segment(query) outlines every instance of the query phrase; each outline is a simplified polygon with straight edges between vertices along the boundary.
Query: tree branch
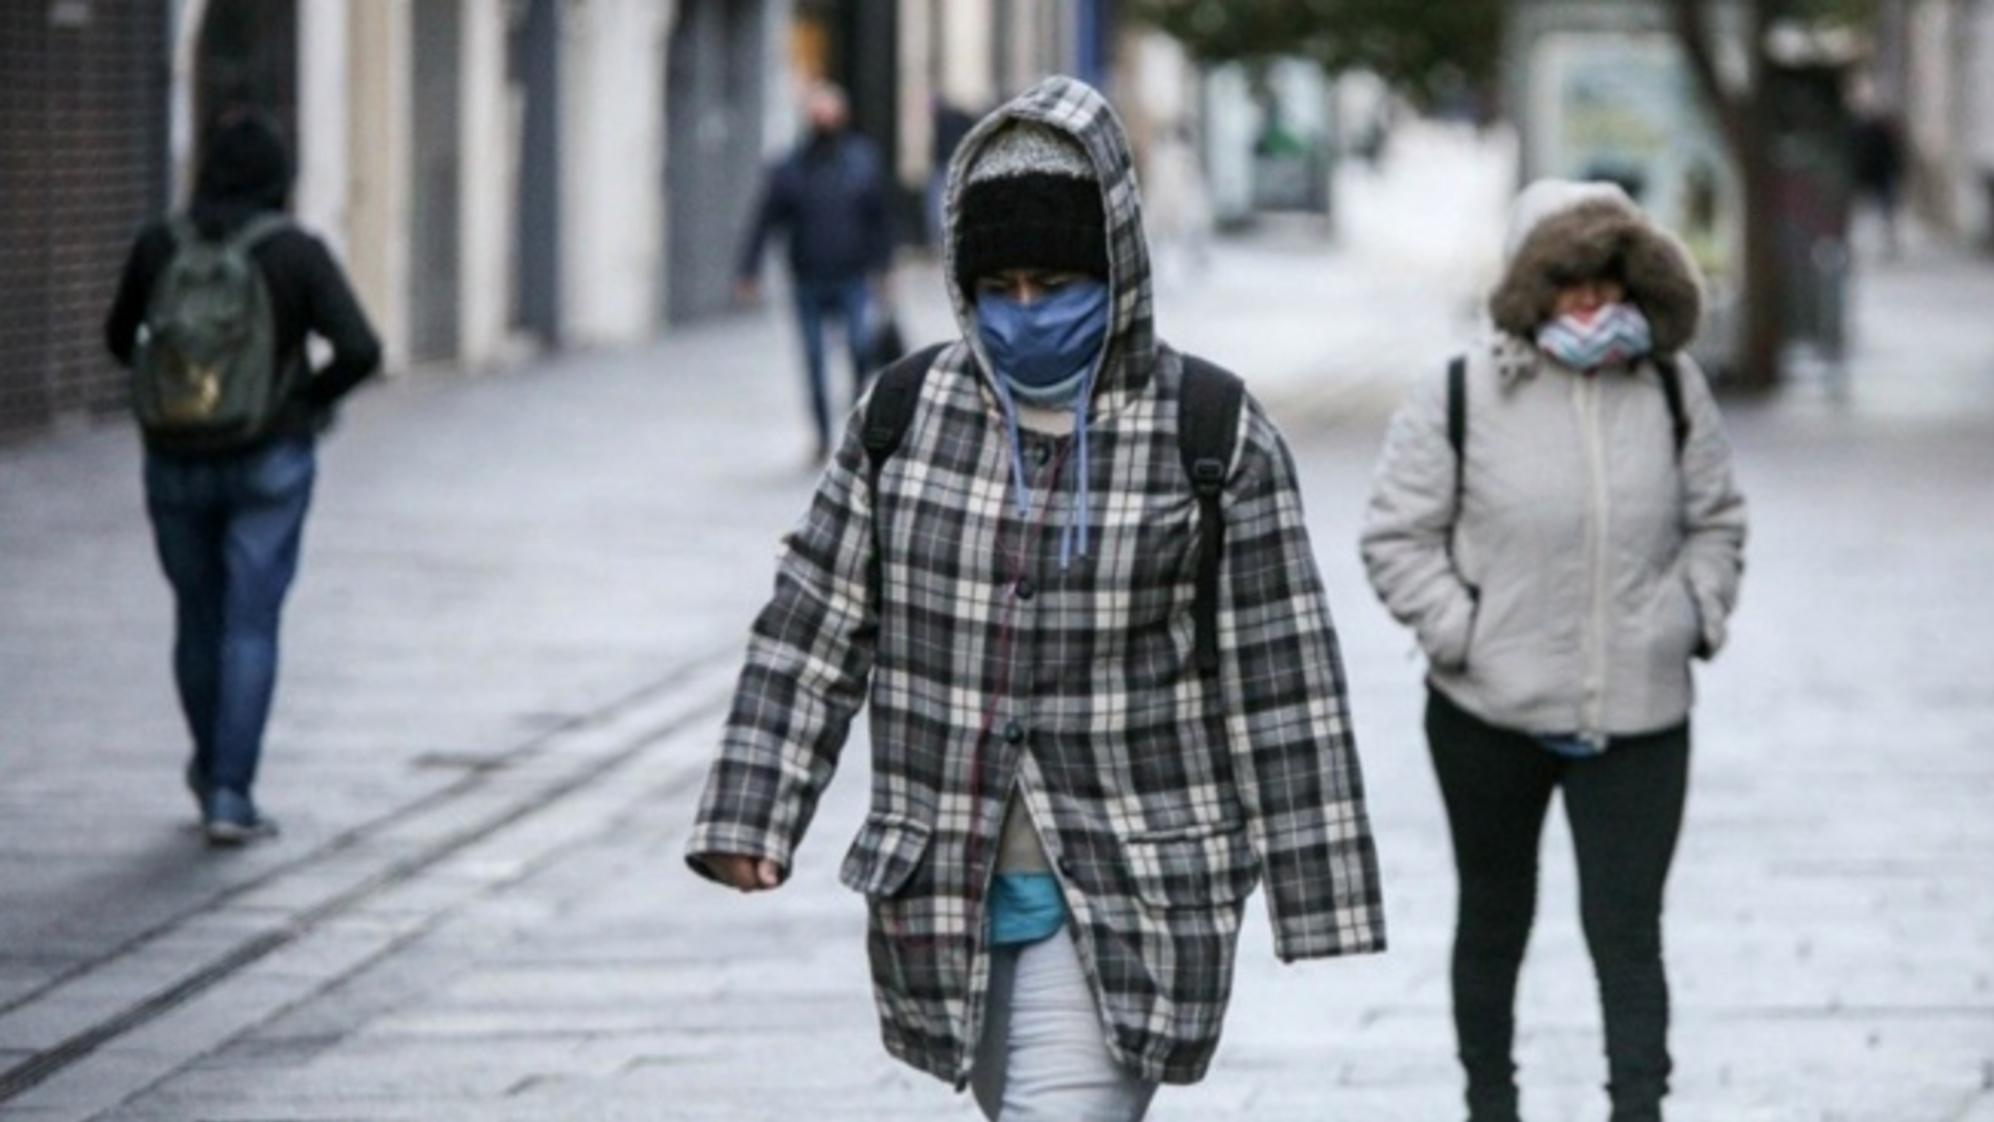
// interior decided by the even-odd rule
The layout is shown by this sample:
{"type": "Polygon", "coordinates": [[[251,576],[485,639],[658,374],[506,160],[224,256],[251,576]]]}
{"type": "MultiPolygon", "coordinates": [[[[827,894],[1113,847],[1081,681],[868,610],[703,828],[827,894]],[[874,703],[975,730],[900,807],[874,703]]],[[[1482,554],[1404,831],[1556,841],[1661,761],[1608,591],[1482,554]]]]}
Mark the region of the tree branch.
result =
{"type": "MultiPolygon", "coordinates": [[[[1704,8],[1704,0],[1670,0],[1669,7],[1674,31],[1700,86],[1711,105],[1718,124],[1733,152],[1742,158],[1752,142],[1749,128],[1744,119],[1750,94],[1736,95],[1726,88],[1717,67],[1704,8]]],[[[1765,0],[1757,0],[1752,7],[1762,10],[1765,0]]],[[[1754,12],[1754,27],[1759,24],[1759,13],[1754,12]]]]}

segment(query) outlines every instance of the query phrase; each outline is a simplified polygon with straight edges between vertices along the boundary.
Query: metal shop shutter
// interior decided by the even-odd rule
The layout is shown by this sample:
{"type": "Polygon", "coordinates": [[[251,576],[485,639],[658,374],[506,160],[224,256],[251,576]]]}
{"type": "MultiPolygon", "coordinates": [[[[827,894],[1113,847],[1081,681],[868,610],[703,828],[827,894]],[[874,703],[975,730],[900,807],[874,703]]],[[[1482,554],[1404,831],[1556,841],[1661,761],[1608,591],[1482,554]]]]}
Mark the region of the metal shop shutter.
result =
{"type": "Polygon", "coordinates": [[[0,434],[45,427],[58,415],[114,409],[124,401],[124,381],[103,347],[102,326],[133,233],[165,206],[167,170],[168,17],[166,0],[0,0],[0,434]]]}

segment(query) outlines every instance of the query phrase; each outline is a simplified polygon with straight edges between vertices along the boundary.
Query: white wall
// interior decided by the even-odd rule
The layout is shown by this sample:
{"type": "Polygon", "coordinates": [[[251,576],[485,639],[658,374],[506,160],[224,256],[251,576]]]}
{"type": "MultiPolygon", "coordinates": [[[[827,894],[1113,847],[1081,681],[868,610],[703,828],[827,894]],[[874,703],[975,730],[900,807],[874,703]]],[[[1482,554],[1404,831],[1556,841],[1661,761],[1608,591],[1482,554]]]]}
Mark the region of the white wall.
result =
{"type": "Polygon", "coordinates": [[[1988,199],[1987,179],[1994,176],[1994,0],[1973,0],[1962,41],[1964,86],[1959,114],[1963,129],[1962,208],[1969,227],[1990,243],[1994,243],[1994,200],[1988,199]]]}
{"type": "Polygon", "coordinates": [[[348,244],[347,211],[349,126],[348,111],[348,0],[309,0],[298,5],[298,171],[293,196],[294,212],[300,222],[321,235],[339,255],[348,244]]]}
{"type": "Polygon", "coordinates": [[[667,37],[677,5],[669,0],[571,0],[562,8],[562,291],[564,332],[570,341],[583,345],[632,342],[649,336],[657,328],[663,270],[665,70],[667,37]]]}
{"type": "Polygon", "coordinates": [[[170,195],[176,206],[182,204],[190,195],[195,170],[193,164],[197,144],[195,114],[195,68],[199,31],[206,14],[206,0],[176,0],[172,14],[168,140],[170,195]]]}
{"type": "Polygon", "coordinates": [[[347,81],[346,235],[346,265],[356,290],[383,341],[386,367],[391,373],[402,369],[408,352],[408,296],[409,162],[410,0],[365,0],[348,8],[347,81]]]}
{"type": "Polygon", "coordinates": [[[896,175],[905,183],[916,184],[927,181],[935,159],[933,150],[934,128],[933,101],[936,91],[931,79],[934,27],[930,20],[931,0],[899,0],[898,124],[901,141],[896,175]]]}
{"type": "Polygon", "coordinates": [[[460,358],[467,367],[485,367],[502,356],[506,343],[514,261],[513,232],[518,162],[518,113],[507,80],[507,6],[504,0],[463,0],[460,143],[460,358]]]}
{"type": "Polygon", "coordinates": [[[995,44],[993,35],[994,13],[989,0],[947,0],[938,10],[941,17],[942,94],[951,101],[974,112],[980,112],[993,106],[999,94],[993,64],[995,44]]]}

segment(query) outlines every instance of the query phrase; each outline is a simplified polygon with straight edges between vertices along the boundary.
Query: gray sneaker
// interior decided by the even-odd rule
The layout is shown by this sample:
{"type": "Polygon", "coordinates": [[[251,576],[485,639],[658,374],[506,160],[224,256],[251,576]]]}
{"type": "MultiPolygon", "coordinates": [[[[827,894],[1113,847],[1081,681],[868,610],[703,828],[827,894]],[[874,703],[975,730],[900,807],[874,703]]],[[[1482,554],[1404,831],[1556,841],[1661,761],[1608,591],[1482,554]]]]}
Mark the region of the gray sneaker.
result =
{"type": "Polygon", "coordinates": [[[203,827],[208,842],[215,846],[240,846],[252,841],[277,835],[278,829],[276,821],[261,814],[247,795],[225,788],[216,788],[209,792],[204,808],[203,827]]]}

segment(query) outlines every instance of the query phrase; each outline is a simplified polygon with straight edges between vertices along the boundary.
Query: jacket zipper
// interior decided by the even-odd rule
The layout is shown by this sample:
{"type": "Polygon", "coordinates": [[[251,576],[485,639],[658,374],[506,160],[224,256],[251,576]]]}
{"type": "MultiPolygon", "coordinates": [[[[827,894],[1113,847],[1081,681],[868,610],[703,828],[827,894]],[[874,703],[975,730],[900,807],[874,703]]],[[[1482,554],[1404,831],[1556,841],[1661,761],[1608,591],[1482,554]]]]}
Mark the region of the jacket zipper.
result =
{"type": "Polygon", "coordinates": [[[1589,546],[1591,566],[1591,608],[1588,631],[1587,702],[1583,733],[1598,734],[1602,728],[1607,670],[1605,625],[1607,572],[1607,526],[1610,515],[1609,491],[1605,476],[1605,458],[1600,426],[1599,394],[1596,375],[1582,375],[1579,384],[1590,490],[1589,546]]]}

